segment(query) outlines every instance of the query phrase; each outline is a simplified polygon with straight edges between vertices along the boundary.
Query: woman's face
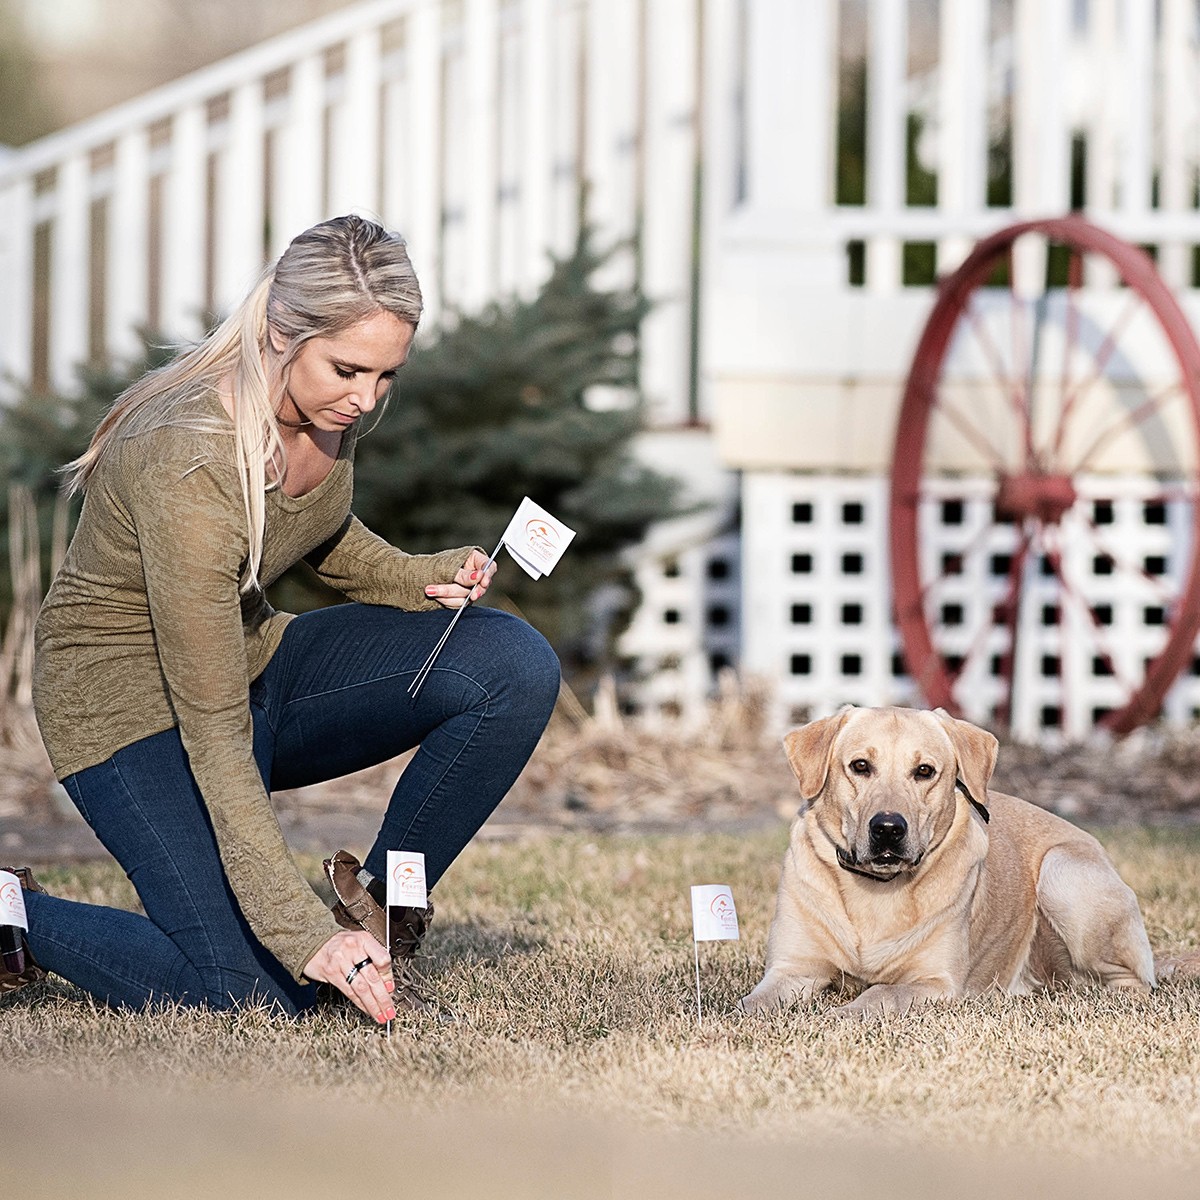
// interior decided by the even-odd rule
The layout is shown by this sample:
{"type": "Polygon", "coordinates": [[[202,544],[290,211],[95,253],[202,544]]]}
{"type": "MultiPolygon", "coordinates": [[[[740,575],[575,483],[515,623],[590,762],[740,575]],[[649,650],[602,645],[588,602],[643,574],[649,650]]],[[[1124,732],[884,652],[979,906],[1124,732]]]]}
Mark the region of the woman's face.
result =
{"type": "Polygon", "coordinates": [[[328,338],[314,337],[304,344],[292,363],[282,408],[278,415],[284,423],[310,422],[315,429],[325,431],[343,430],[373,409],[386,393],[398,369],[405,363],[416,330],[413,325],[381,310],[339,334],[328,338]]]}

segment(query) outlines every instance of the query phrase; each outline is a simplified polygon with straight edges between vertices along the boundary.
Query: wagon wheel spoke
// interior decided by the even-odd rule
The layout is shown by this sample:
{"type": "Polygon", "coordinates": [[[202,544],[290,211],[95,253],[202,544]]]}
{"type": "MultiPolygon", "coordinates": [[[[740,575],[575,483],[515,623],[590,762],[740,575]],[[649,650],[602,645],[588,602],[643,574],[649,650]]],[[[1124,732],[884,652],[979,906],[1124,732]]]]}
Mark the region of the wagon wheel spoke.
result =
{"type": "Polygon", "coordinates": [[[1099,433],[1082,453],[1072,468],[1072,473],[1079,473],[1087,469],[1094,461],[1098,454],[1118,437],[1136,429],[1152,416],[1161,413],[1161,407],[1173,399],[1186,397],[1183,382],[1176,381],[1144,401],[1135,408],[1115,419],[1099,433]]]}
{"type": "Polygon", "coordinates": [[[970,329],[983,349],[999,389],[1008,399],[1013,412],[1021,423],[1026,447],[1031,446],[1032,438],[1027,400],[1024,394],[1025,382],[1016,376],[1016,372],[1006,370],[1003,358],[974,305],[969,305],[967,311],[970,329]]]}
{"type": "MultiPolygon", "coordinates": [[[[1089,630],[1100,653],[1094,656],[1102,659],[1127,696],[1132,694],[1136,685],[1134,681],[1123,675],[1119,667],[1119,657],[1096,613],[1081,589],[1069,575],[1062,561],[1061,550],[1057,548],[1048,557],[1062,593],[1086,619],[1089,630]]],[[[1066,658],[1066,623],[1060,621],[1063,662],[1066,658]]]]}
{"type": "Polygon", "coordinates": [[[1105,335],[1095,355],[1092,372],[1064,396],[1059,424],[1064,437],[1067,430],[1068,416],[1074,417],[1084,396],[1089,393],[1102,378],[1117,347],[1119,337],[1144,302],[1138,292],[1131,292],[1117,320],[1105,335]]]}
{"type": "Polygon", "coordinates": [[[1002,603],[1005,622],[1007,652],[1001,656],[1000,677],[1005,687],[1004,699],[996,715],[1006,729],[1012,726],[1012,693],[1019,646],[1021,585],[1032,540],[1032,531],[1024,528],[1018,547],[1011,557],[1007,571],[1006,590],[1002,603]]]}
{"type": "Polygon", "coordinates": [[[1130,577],[1136,577],[1150,587],[1158,599],[1166,603],[1174,600],[1174,592],[1163,582],[1162,578],[1147,571],[1144,566],[1128,561],[1109,545],[1101,534],[1099,527],[1091,519],[1084,521],[1084,528],[1090,536],[1091,541],[1102,556],[1110,561],[1116,573],[1130,577]]]}
{"type": "MultiPolygon", "coordinates": [[[[976,553],[984,549],[993,531],[989,526],[983,526],[964,546],[956,550],[947,550],[946,557],[958,559],[964,564],[974,557],[976,553]]],[[[943,570],[941,574],[932,576],[921,588],[919,595],[922,605],[929,599],[933,590],[950,578],[962,573],[960,572],[943,570]]]]}
{"type": "Polygon", "coordinates": [[[1064,439],[1075,405],[1072,383],[1071,365],[1079,345],[1079,334],[1081,319],[1077,294],[1082,282],[1082,255],[1073,251],[1069,254],[1066,296],[1065,335],[1063,349],[1060,388],[1063,401],[1052,450],[1052,456],[1055,461],[1061,453],[1064,439]]]}
{"type": "Polygon", "coordinates": [[[939,405],[939,414],[963,436],[997,471],[1006,470],[1006,459],[1002,451],[991,442],[983,431],[959,408],[951,403],[944,402],[939,405]]]}
{"type": "Polygon", "coordinates": [[[1012,349],[1013,381],[1012,397],[1015,411],[1022,428],[1025,460],[1029,461],[1033,456],[1032,392],[1030,381],[1032,366],[1033,337],[1028,335],[1025,316],[1026,302],[1016,293],[1016,275],[1010,247],[1009,264],[1009,293],[1010,297],[1009,318],[1012,349]]]}

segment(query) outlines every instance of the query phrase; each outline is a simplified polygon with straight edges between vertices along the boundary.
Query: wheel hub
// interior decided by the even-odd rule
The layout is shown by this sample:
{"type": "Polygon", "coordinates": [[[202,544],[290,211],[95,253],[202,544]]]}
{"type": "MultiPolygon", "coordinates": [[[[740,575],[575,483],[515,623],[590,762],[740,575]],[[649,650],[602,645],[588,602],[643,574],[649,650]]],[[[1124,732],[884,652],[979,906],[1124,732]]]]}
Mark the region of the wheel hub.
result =
{"type": "Polygon", "coordinates": [[[997,516],[1019,522],[1025,519],[1035,519],[1044,525],[1056,525],[1075,504],[1077,493],[1071,478],[1062,474],[1045,473],[1034,470],[1001,477],[995,503],[997,516]]]}

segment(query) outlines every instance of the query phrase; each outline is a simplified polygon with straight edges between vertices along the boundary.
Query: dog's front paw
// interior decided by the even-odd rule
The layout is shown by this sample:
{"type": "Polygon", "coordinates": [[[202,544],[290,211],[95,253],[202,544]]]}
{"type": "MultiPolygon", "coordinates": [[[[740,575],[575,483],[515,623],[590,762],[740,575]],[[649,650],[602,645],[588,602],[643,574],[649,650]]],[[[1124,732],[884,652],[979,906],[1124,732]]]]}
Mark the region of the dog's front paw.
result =
{"type": "Polygon", "coordinates": [[[878,984],[869,987],[854,1000],[831,1011],[834,1016],[845,1019],[872,1020],[891,1015],[901,1015],[909,1011],[915,1004],[948,998],[948,993],[939,987],[900,984],[890,985],[878,984]]]}
{"type": "Polygon", "coordinates": [[[799,1000],[808,1000],[817,988],[823,985],[822,981],[809,976],[786,975],[775,972],[769,972],[753,991],[739,1001],[737,1007],[743,1014],[759,1014],[784,1008],[799,1000]]]}

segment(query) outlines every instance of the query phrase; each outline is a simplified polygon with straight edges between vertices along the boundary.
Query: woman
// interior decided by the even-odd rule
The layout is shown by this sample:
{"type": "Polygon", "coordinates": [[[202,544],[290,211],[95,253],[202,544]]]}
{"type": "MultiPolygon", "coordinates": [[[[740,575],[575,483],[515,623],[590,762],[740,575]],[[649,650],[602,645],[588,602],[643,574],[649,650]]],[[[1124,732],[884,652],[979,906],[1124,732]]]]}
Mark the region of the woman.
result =
{"type": "Polygon", "coordinates": [[[409,352],[421,310],[420,292],[401,237],[353,215],[322,223],[297,237],[241,306],[201,344],[127,389],[101,424],[87,452],[68,467],[68,486],[86,494],[79,525],[38,620],[34,702],[43,738],[63,787],[137,888],[146,916],[49,897],[24,870],[31,966],[0,981],[2,991],[52,970],[110,1005],[139,1008],[161,1000],[220,1007],[263,1001],[293,1014],[314,1003],[314,983],[331,985],[380,1023],[393,1017],[397,1004],[421,1005],[403,973],[395,991],[391,959],[412,956],[429,913],[392,909],[392,947],[383,947],[386,850],[422,850],[432,886],[503,797],[537,743],[557,696],[560,669],[546,641],[526,624],[495,610],[469,608],[414,701],[407,689],[448,621],[444,613],[484,594],[494,571],[478,547],[410,557],[370,533],[351,515],[352,463],[360,422],[383,399],[409,352]],[[330,779],[386,760],[416,745],[364,863],[341,851],[325,863],[339,903],[330,913],[297,870],[283,839],[267,793],[330,779]],[[263,591],[300,558],[352,602],[295,617],[271,610],[263,591]]]}

